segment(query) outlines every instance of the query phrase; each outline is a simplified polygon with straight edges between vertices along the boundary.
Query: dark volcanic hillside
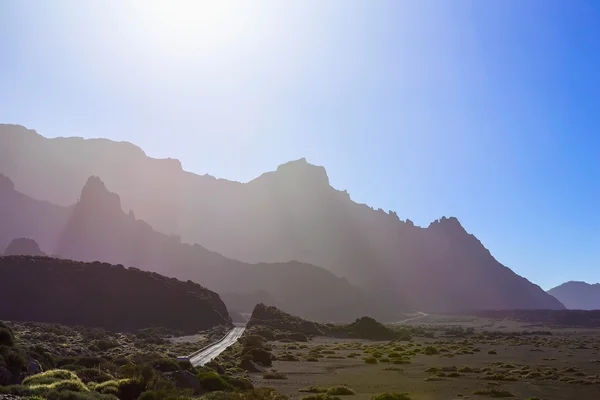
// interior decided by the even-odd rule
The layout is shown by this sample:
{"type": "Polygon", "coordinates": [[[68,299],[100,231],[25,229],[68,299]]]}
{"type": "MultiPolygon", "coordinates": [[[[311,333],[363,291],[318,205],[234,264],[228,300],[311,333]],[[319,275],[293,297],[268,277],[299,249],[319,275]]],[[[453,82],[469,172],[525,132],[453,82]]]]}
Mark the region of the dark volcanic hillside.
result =
{"type": "MultiPolygon", "coordinates": [[[[138,267],[181,279],[199,282],[218,292],[251,295],[263,290],[271,295],[278,305],[287,311],[313,319],[341,321],[352,319],[363,313],[384,314],[372,305],[359,289],[352,286],[344,279],[336,276],[322,268],[297,262],[252,265],[229,259],[198,245],[181,244],[178,237],[170,237],[155,231],[143,221],[135,219],[132,213],[126,214],[122,211],[119,196],[109,192],[99,178],[91,177],[81,193],[80,201],[75,205],[72,216],[67,224],[56,251],[62,257],[84,261],[98,260],[138,267]]],[[[250,311],[255,303],[246,305],[250,311]]]]}
{"type": "Polygon", "coordinates": [[[583,282],[572,281],[561,284],[547,292],[563,303],[567,309],[580,310],[600,310],[600,284],[590,284],[583,282]]]}
{"type": "Polygon", "coordinates": [[[102,176],[109,189],[120,194],[125,209],[134,209],[138,216],[159,231],[180,235],[184,242],[199,243],[228,257],[249,262],[277,262],[295,260],[321,266],[359,286],[392,307],[408,307],[425,311],[457,311],[478,309],[559,309],[564,307],[557,300],[499,263],[475,237],[467,233],[455,218],[443,218],[426,228],[415,227],[410,221],[400,221],[396,215],[353,202],[347,193],[332,188],[324,168],[311,165],[304,160],[290,162],[245,184],[196,175],[183,171],[178,161],[151,159],[133,144],[75,138],[46,139],[20,126],[3,125],[0,129],[0,169],[10,175],[26,193],[65,205],[71,204],[77,198],[80,186],[91,175],[102,176]],[[65,182],[59,187],[44,185],[48,180],[65,182]]]}
{"type": "Polygon", "coordinates": [[[76,325],[99,326],[117,330],[134,330],[147,327],[165,327],[192,333],[218,325],[231,324],[227,309],[217,294],[197,284],[164,277],[158,274],[101,263],[86,263],[43,257],[12,256],[0,258],[0,320],[35,321],[76,325]]]}

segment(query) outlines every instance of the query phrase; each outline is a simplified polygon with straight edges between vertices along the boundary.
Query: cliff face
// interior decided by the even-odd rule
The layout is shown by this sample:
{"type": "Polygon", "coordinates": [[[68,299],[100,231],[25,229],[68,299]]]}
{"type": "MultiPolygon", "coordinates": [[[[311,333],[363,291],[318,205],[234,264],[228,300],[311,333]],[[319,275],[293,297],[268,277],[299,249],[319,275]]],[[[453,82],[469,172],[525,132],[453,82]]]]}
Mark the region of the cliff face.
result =
{"type": "Polygon", "coordinates": [[[142,150],[131,144],[76,138],[47,139],[22,127],[0,125],[0,170],[7,172],[26,193],[63,204],[72,204],[77,198],[79,189],[90,175],[101,176],[109,189],[120,194],[123,208],[135,210],[137,216],[158,231],[179,236],[183,242],[198,243],[229,258],[252,263],[296,260],[323,267],[364,290],[380,304],[426,311],[460,311],[476,309],[561,309],[562,303],[496,261],[478,240],[466,232],[456,218],[442,218],[426,228],[415,227],[410,221],[400,221],[396,215],[353,202],[346,192],[332,188],[324,168],[311,165],[303,159],[288,163],[245,184],[184,172],[175,160],[158,160],[147,157],[142,150]],[[61,186],[41,185],[40,181],[61,181],[61,186]],[[43,155],[39,160],[33,154],[43,155]]]}

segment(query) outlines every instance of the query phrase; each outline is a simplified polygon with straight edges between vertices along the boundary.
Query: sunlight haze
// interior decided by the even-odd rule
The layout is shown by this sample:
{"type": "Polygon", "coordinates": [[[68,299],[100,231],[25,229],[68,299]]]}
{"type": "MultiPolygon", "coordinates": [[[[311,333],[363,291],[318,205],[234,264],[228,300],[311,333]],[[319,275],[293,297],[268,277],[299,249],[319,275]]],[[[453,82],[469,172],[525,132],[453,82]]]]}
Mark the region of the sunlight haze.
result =
{"type": "Polygon", "coordinates": [[[154,158],[177,158],[188,171],[246,183],[286,162],[304,157],[312,164],[324,166],[334,188],[348,191],[352,199],[378,209],[391,210],[423,227],[443,216],[455,216],[500,262],[547,290],[567,280],[600,281],[600,161],[600,113],[600,46],[599,3],[580,1],[384,1],[67,1],[38,2],[28,1],[0,1],[0,122],[22,125],[47,137],[76,136],[132,142],[154,158]]]}

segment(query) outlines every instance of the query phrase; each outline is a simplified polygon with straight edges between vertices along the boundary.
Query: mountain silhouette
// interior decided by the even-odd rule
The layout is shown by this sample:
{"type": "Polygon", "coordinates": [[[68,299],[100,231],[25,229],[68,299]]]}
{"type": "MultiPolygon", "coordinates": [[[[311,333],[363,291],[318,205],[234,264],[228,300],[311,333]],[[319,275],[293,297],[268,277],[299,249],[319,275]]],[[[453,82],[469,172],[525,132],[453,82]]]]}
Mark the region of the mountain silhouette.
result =
{"type": "Polygon", "coordinates": [[[35,321],[76,325],[101,326],[117,330],[134,330],[151,327],[165,327],[191,333],[218,325],[231,325],[231,320],[225,305],[217,294],[195,283],[181,281],[137,269],[97,262],[88,264],[69,260],[63,260],[47,257],[12,256],[0,258],[0,319],[18,321],[35,321]]]}
{"type": "Polygon", "coordinates": [[[109,189],[119,194],[124,208],[135,210],[136,215],[160,232],[181,237],[182,242],[197,243],[230,258],[252,263],[264,262],[277,263],[292,260],[320,266],[362,288],[380,304],[434,312],[451,312],[478,309],[562,309],[560,302],[498,262],[475,237],[467,233],[456,218],[442,218],[425,228],[417,227],[409,220],[403,221],[394,213],[355,203],[346,192],[331,188],[325,168],[309,164],[305,159],[290,162],[247,183],[232,182],[207,175],[201,176],[184,171],[178,161],[152,159],[133,144],[97,139],[67,138],[47,139],[21,126],[3,125],[0,130],[0,169],[9,175],[25,193],[67,206],[76,201],[81,185],[92,175],[101,176],[109,189]],[[60,186],[42,184],[60,180],[60,186]]]}
{"type": "Polygon", "coordinates": [[[56,247],[59,236],[66,225],[72,211],[67,207],[61,207],[44,201],[36,200],[17,191],[11,179],[0,173],[0,249],[4,249],[16,238],[33,238],[42,250],[49,254],[56,247]]]}
{"type": "Polygon", "coordinates": [[[35,256],[45,256],[46,254],[42,252],[39,246],[35,240],[28,238],[18,238],[11,241],[4,252],[4,256],[22,255],[35,256]]]}
{"type": "MultiPolygon", "coordinates": [[[[322,320],[347,320],[366,313],[382,314],[373,307],[369,307],[369,302],[360,289],[352,286],[345,280],[322,268],[297,262],[252,265],[229,259],[215,252],[210,251],[199,245],[182,244],[178,237],[165,235],[154,230],[146,222],[136,219],[132,212],[128,214],[123,212],[118,195],[108,191],[99,177],[90,177],[83,189],[79,201],[75,206],[55,252],[66,258],[83,261],[102,261],[136,267],[185,280],[191,280],[222,293],[252,294],[260,291],[267,292],[284,310],[292,310],[300,315],[322,320]]],[[[249,311],[256,303],[248,305],[249,311]]]]}
{"type": "Polygon", "coordinates": [[[555,297],[564,304],[567,309],[586,310],[600,310],[600,283],[590,284],[585,282],[575,281],[569,281],[549,290],[548,293],[555,297]]]}

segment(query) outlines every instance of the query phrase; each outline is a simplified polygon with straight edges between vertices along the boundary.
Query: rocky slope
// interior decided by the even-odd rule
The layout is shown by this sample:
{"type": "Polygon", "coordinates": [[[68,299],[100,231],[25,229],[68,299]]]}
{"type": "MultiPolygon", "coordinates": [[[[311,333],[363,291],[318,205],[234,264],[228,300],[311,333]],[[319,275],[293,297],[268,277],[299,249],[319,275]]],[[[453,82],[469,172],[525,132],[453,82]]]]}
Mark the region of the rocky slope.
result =
{"type": "Polygon", "coordinates": [[[564,304],[566,308],[577,310],[600,310],[600,283],[590,284],[583,282],[571,281],[562,284],[548,291],[548,293],[555,297],[564,304]]]}
{"type": "Polygon", "coordinates": [[[560,309],[564,306],[540,288],[501,265],[475,237],[467,233],[456,218],[442,218],[426,228],[415,227],[410,221],[400,221],[395,213],[378,210],[353,202],[347,193],[331,188],[325,168],[311,165],[304,159],[288,163],[245,184],[184,172],[177,160],[158,160],[147,157],[142,150],[132,144],[76,138],[47,139],[20,126],[0,125],[0,170],[9,174],[26,193],[67,206],[77,198],[80,186],[91,175],[101,175],[110,190],[119,193],[125,209],[134,209],[139,217],[159,231],[180,236],[184,242],[198,243],[227,257],[249,262],[277,262],[295,260],[323,267],[359,286],[383,303],[395,308],[454,312],[475,309],[560,309]],[[49,181],[64,182],[57,187],[42,184],[49,181]]]}
{"type": "Polygon", "coordinates": [[[100,326],[117,330],[133,330],[150,327],[164,327],[194,333],[200,330],[231,323],[226,307],[217,294],[195,283],[185,282],[132,268],[101,263],[85,263],[45,257],[17,256],[0,257],[0,320],[52,322],[73,325],[100,326]]]}

